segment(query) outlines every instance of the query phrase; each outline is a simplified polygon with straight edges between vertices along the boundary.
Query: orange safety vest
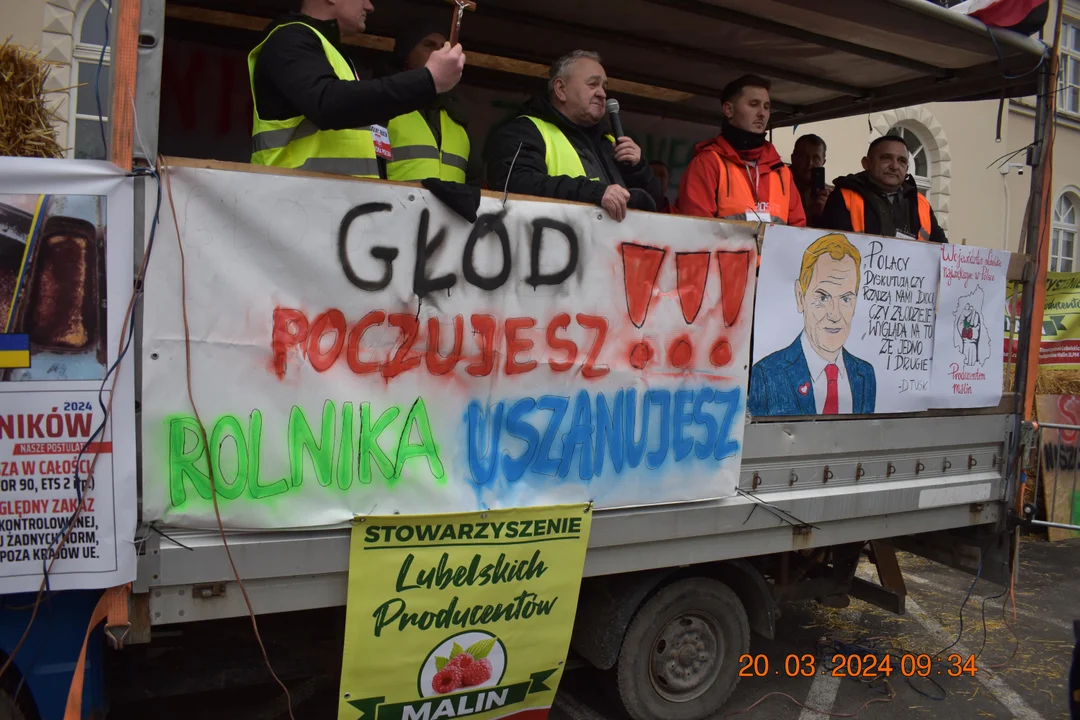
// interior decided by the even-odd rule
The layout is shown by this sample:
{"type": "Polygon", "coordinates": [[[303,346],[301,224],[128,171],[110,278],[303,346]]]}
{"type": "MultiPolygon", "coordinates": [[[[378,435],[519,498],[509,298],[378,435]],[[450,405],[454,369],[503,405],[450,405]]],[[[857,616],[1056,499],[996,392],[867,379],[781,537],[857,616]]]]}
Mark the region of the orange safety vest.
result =
{"type": "Polygon", "coordinates": [[[775,222],[787,224],[789,213],[789,190],[793,184],[789,167],[783,166],[770,173],[769,203],[759,202],[756,187],[752,187],[749,177],[719,154],[714,152],[719,164],[718,184],[716,200],[717,218],[747,220],[746,213],[755,210],[763,213],[767,212],[775,222]],[[786,183],[784,177],[785,173],[788,177],[786,183]]]}
{"type": "MultiPolygon", "coordinates": [[[[841,193],[849,212],[853,231],[859,233],[865,232],[865,200],[857,191],[847,188],[841,188],[841,193]]],[[[930,202],[921,194],[917,192],[919,226],[916,236],[917,240],[925,242],[930,241],[930,231],[932,227],[930,202]]]]}

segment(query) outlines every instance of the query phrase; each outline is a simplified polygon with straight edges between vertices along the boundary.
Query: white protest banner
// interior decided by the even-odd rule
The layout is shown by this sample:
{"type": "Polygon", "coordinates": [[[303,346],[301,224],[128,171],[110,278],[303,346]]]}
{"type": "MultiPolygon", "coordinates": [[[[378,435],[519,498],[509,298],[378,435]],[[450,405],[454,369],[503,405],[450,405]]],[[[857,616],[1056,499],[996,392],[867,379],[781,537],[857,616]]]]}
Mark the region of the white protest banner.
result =
{"type": "Polygon", "coordinates": [[[133,180],[114,165],[105,162],[11,158],[0,158],[0,593],[37,591],[49,562],[49,586],[53,589],[105,588],[132,581],[136,575],[134,537],[137,518],[134,401],[134,356],[130,353],[120,367],[109,421],[97,435],[110,398],[111,376],[102,390],[107,370],[117,362],[122,326],[133,285],[133,180]],[[61,537],[70,526],[67,539],[61,547],[61,537]]]}
{"type": "Polygon", "coordinates": [[[939,247],[919,242],[772,225],[766,229],[755,310],[754,357],[747,403],[753,416],[860,414],[908,412],[928,409],[934,325],[934,305],[939,273],[939,247]]]}
{"type": "Polygon", "coordinates": [[[980,248],[944,244],[940,249],[941,265],[931,387],[933,398],[932,407],[952,408],[997,406],[1002,394],[1004,360],[1000,350],[1004,339],[1001,319],[1005,314],[1009,253],[980,248]]]}
{"type": "Polygon", "coordinates": [[[424,514],[595,501],[600,508],[734,495],[740,469],[756,246],[750,227],[637,212],[618,224],[595,206],[483,198],[475,225],[462,219],[425,191],[411,187],[358,181],[176,166],[170,172],[184,258],[194,398],[209,441],[208,453],[187,394],[179,245],[170,208],[166,207],[146,285],[143,352],[143,518],[181,526],[215,527],[211,469],[224,525],[237,529],[341,525],[357,514],[424,514]]]}

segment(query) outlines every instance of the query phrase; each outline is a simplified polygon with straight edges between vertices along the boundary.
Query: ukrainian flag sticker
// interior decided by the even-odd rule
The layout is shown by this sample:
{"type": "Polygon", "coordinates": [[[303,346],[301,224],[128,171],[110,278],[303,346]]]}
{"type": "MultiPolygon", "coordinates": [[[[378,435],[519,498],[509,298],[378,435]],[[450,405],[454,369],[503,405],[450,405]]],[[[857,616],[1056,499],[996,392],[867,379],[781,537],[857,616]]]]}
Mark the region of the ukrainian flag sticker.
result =
{"type": "Polygon", "coordinates": [[[30,343],[28,334],[0,334],[0,369],[18,369],[30,367],[30,343]]]}

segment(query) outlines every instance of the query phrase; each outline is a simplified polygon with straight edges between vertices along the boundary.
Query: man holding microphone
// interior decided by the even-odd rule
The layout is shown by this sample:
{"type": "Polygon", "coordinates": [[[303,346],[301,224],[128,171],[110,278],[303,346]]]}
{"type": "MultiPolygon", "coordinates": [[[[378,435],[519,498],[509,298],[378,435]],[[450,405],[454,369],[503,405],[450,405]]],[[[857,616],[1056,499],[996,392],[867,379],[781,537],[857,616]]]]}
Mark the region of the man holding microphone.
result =
{"type": "Polygon", "coordinates": [[[578,50],[559,59],[552,65],[547,96],[534,96],[522,106],[519,117],[500,128],[492,137],[487,153],[487,182],[492,190],[589,203],[603,207],[614,220],[622,222],[629,208],[655,211],[662,195],[662,189],[636,143],[627,136],[615,137],[607,133],[602,123],[608,113],[606,92],[607,76],[596,53],[578,50]]]}
{"type": "Polygon", "coordinates": [[[271,22],[258,46],[249,53],[249,73],[255,105],[251,163],[371,178],[386,177],[385,162],[391,159],[386,125],[392,118],[431,106],[438,94],[449,91],[459,82],[466,59],[459,45],[446,45],[430,54],[424,66],[377,80],[361,80],[353,63],[344,56],[341,35],[362,33],[374,8],[370,0],[303,0],[300,12],[289,13],[271,22]]]}

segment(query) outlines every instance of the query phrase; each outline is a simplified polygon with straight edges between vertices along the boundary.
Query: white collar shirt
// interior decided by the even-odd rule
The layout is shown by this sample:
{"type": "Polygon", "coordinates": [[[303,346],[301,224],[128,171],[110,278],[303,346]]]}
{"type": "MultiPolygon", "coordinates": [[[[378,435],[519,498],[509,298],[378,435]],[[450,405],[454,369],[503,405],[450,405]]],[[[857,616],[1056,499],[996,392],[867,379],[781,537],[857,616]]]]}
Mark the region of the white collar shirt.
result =
{"type": "MultiPolygon", "coordinates": [[[[804,332],[801,336],[801,345],[810,374],[814,396],[816,412],[822,415],[827,397],[828,381],[825,369],[830,363],[818,355],[808,341],[804,332]]],[[[851,389],[841,351],[837,358],[836,365],[838,369],[837,383],[838,399],[838,414],[851,414],[853,410],[853,403],[851,389]]]]}

